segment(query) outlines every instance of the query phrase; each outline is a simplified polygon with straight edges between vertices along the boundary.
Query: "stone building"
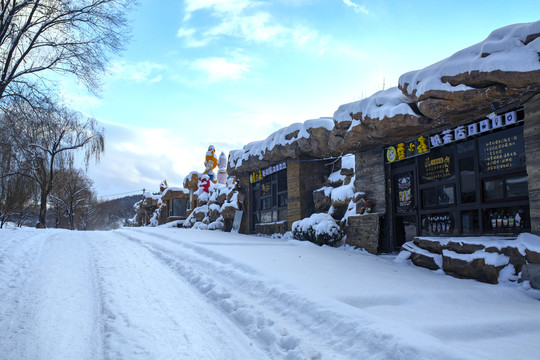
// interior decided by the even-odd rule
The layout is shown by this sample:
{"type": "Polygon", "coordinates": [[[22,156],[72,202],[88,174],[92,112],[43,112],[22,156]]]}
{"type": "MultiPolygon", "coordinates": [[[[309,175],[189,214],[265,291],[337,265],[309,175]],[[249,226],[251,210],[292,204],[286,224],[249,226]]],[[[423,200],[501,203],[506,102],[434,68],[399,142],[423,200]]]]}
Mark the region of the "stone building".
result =
{"type": "MultiPolygon", "coordinates": [[[[290,230],[293,222],[308,217],[318,210],[314,198],[314,191],[326,185],[339,157],[347,153],[355,155],[354,201],[370,199],[375,204],[371,213],[349,217],[347,223],[347,242],[374,253],[394,252],[409,243],[408,251],[412,253],[422,237],[447,239],[457,237],[490,235],[513,240],[521,233],[540,234],[540,57],[540,22],[510,26],[494,31],[487,39],[429,67],[402,75],[398,87],[378,92],[365,99],[340,106],[332,118],[325,118],[292,125],[273,134],[265,140],[249,144],[241,150],[231,152],[228,169],[247,189],[245,211],[241,231],[247,233],[272,233],[290,230]]],[[[441,239],[438,253],[431,247],[420,247],[416,253],[436,260],[427,262],[438,268],[442,267],[446,241],[441,239]]],[[[498,254],[512,260],[516,271],[536,257],[517,256],[510,243],[499,248],[498,254]]],[[[469,254],[485,250],[486,246],[472,250],[463,245],[461,252],[469,254]]]]}

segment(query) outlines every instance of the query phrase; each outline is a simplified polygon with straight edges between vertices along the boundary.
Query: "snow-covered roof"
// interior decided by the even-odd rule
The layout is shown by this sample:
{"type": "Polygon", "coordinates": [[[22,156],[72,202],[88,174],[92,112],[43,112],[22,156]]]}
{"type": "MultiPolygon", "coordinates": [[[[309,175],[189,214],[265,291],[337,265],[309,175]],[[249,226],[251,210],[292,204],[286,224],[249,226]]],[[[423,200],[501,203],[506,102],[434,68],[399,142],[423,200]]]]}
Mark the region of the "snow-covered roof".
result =
{"type": "Polygon", "coordinates": [[[187,195],[188,193],[189,195],[189,190],[184,188],[176,187],[169,187],[164,190],[165,191],[161,194],[161,198],[165,198],[166,194],[170,191],[173,192],[171,191],[181,192],[187,195]]]}
{"type": "Polygon", "coordinates": [[[321,117],[323,118],[308,120],[303,123],[295,123],[289,126],[283,128],[273,133],[267,138],[264,140],[252,142],[246,145],[240,150],[234,150],[230,151],[229,165],[233,167],[241,166],[243,160],[247,160],[250,156],[257,156],[261,161],[266,152],[271,150],[278,145],[286,146],[303,138],[309,138],[310,136],[309,129],[324,128],[330,131],[334,128],[334,122],[332,118],[326,117],[321,117]]]}
{"type": "Polygon", "coordinates": [[[390,118],[399,114],[408,115],[419,117],[413,110],[410,105],[413,101],[405,96],[398,87],[393,87],[386,90],[379,91],[368,97],[358,101],[341,105],[334,114],[334,118],[337,122],[352,121],[351,127],[358,125],[367,117],[373,119],[377,119],[381,120],[385,118],[390,118]],[[361,113],[361,120],[353,115],[361,113]]]}
{"type": "Polygon", "coordinates": [[[442,76],[452,76],[473,71],[488,72],[498,70],[510,72],[527,72],[540,70],[540,21],[530,23],[510,25],[493,31],[484,41],[464,49],[445,59],[423,69],[409,72],[401,76],[399,80],[400,87],[404,89],[407,83],[406,92],[412,95],[416,89],[416,97],[427,91],[432,90],[458,91],[472,89],[462,84],[455,86],[441,80],[442,76]]]}

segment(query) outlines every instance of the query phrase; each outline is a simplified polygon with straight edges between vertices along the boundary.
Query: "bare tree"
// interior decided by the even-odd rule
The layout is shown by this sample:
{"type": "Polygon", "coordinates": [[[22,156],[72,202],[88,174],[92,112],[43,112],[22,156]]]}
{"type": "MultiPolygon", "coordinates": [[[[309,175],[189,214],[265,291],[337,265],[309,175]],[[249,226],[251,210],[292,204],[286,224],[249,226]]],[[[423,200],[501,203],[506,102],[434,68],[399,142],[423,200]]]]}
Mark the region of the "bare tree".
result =
{"type": "Polygon", "coordinates": [[[45,227],[48,197],[53,187],[57,170],[72,167],[74,163],[76,152],[81,151],[82,159],[87,167],[91,159],[98,161],[104,150],[104,141],[103,130],[98,128],[94,119],[84,117],[79,113],[52,103],[45,103],[39,107],[30,105],[26,102],[12,101],[4,109],[2,119],[2,127],[9,132],[5,135],[13,148],[12,165],[10,170],[5,176],[19,175],[28,177],[34,180],[38,186],[40,195],[39,227],[45,227]]]}
{"type": "Polygon", "coordinates": [[[14,216],[18,217],[19,221],[23,220],[31,214],[28,208],[36,192],[36,186],[32,179],[15,173],[11,175],[14,151],[13,145],[11,144],[9,135],[11,130],[4,126],[4,123],[0,121],[0,214],[0,228],[14,216]]]}
{"type": "Polygon", "coordinates": [[[0,99],[10,96],[20,96],[26,92],[20,90],[31,88],[37,91],[51,80],[44,76],[48,70],[63,74],[72,73],[91,91],[96,92],[99,88],[99,75],[103,73],[111,55],[121,50],[126,40],[126,14],[136,1],[132,0],[0,0],[0,99]]]}
{"type": "MultiPolygon", "coordinates": [[[[65,219],[68,229],[73,230],[76,228],[81,216],[81,210],[90,205],[93,197],[92,186],[92,182],[80,169],[68,168],[57,171],[56,180],[51,193],[51,201],[55,206],[57,217],[61,216],[65,219]]],[[[57,218],[57,224],[61,220],[57,218]]]]}

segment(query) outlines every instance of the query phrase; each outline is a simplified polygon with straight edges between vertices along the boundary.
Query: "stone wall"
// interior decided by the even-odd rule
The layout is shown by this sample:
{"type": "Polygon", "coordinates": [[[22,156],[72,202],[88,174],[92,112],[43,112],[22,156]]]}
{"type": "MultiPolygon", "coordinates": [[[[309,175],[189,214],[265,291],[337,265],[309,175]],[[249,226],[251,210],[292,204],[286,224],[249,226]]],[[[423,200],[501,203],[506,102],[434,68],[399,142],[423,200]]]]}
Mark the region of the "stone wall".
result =
{"type": "Polygon", "coordinates": [[[301,204],[302,201],[301,196],[300,169],[300,161],[289,160],[287,163],[287,177],[288,199],[287,211],[288,225],[288,230],[291,230],[292,223],[302,219],[301,204]]]}
{"type": "Polygon", "coordinates": [[[531,228],[531,232],[540,236],[540,94],[534,97],[524,105],[525,115],[524,134],[526,154],[530,206],[531,228]]]}
{"type": "Polygon", "coordinates": [[[378,148],[372,151],[360,153],[355,155],[355,164],[356,174],[355,187],[356,191],[365,192],[365,200],[370,200],[374,202],[375,206],[371,211],[384,212],[386,211],[385,182],[385,168],[383,158],[383,148],[378,148]]]}
{"type": "Polygon", "coordinates": [[[331,161],[325,160],[318,160],[314,161],[308,160],[289,160],[287,163],[287,176],[288,198],[287,216],[288,222],[288,230],[291,230],[293,222],[301,220],[312,215],[315,211],[313,196],[313,191],[324,185],[325,181],[325,176],[328,176],[330,172],[329,166],[324,166],[331,161]]]}
{"type": "Polygon", "coordinates": [[[287,221],[283,221],[281,222],[272,223],[266,224],[256,224],[255,227],[255,232],[258,234],[270,235],[275,234],[283,234],[288,230],[288,226],[287,221]]]}
{"type": "Polygon", "coordinates": [[[348,219],[348,225],[346,229],[346,234],[347,236],[346,243],[356,248],[363,249],[373,254],[378,254],[381,224],[382,218],[381,219],[382,214],[378,213],[373,213],[371,214],[366,214],[359,216],[350,216],[348,219]]]}
{"type": "Polygon", "coordinates": [[[252,231],[249,230],[252,229],[252,218],[251,214],[253,207],[252,200],[251,185],[249,181],[249,175],[246,174],[236,175],[236,180],[242,185],[245,190],[245,195],[241,198],[243,209],[243,213],[240,227],[239,232],[243,234],[248,234],[252,231]]]}
{"type": "Polygon", "coordinates": [[[540,261],[540,253],[526,248],[525,243],[515,240],[506,240],[492,241],[479,238],[444,238],[438,239],[417,237],[411,242],[404,243],[399,257],[410,259],[413,264],[433,270],[441,269],[447,274],[459,278],[466,278],[493,284],[497,284],[502,269],[511,265],[510,269],[514,271],[511,277],[518,281],[518,274],[523,273],[520,280],[530,280],[533,287],[540,282],[532,281],[530,273],[536,270],[540,261]]]}

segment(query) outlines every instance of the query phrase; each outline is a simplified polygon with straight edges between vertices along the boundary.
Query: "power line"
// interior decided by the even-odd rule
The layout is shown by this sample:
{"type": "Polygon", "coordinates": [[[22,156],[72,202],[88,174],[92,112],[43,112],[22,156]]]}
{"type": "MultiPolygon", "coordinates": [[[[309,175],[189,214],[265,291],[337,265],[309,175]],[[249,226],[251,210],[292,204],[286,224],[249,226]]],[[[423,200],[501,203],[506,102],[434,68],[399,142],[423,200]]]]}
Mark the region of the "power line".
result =
{"type": "Polygon", "coordinates": [[[100,198],[114,197],[115,196],[126,195],[138,193],[144,192],[145,189],[139,189],[141,190],[136,190],[128,192],[121,193],[108,195],[100,196],[100,198]]]}

